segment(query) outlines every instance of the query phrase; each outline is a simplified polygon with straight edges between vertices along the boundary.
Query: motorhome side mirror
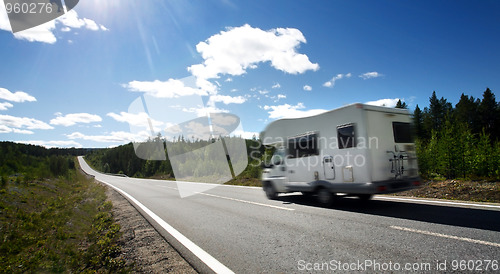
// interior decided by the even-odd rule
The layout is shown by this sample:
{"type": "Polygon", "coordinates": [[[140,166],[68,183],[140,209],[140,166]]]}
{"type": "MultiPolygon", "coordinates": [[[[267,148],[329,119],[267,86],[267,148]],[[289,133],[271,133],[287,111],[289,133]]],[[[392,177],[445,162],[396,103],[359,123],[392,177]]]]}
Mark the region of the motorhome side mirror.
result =
{"type": "Polygon", "coordinates": [[[266,163],[264,160],[262,163],[261,161],[261,168],[272,168],[273,166],[274,165],[270,163],[266,163]]]}
{"type": "Polygon", "coordinates": [[[274,165],[278,166],[283,164],[284,163],[284,159],[280,156],[275,157],[277,156],[275,155],[276,156],[272,158],[271,162],[273,163],[271,163],[274,167],[274,165]]]}

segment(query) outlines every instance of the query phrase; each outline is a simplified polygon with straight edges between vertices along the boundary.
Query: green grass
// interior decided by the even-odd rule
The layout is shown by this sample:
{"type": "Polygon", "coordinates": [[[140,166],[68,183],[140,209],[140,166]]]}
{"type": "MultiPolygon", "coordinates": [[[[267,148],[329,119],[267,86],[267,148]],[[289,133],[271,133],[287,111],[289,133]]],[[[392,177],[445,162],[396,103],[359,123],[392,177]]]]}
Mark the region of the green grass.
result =
{"type": "Polygon", "coordinates": [[[262,187],[262,183],[260,179],[256,178],[243,178],[239,176],[237,176],[237,177],[225,183],[227,185],[234,185],[249,186],[262,187]]]}
{"type": "Polygon", "coordinates": [[[114,222],[111,210],[112,204],[106,201],[105,189],[80,173],[72,170],[64,177],[45,179],[29,179],[29,176],[20,176],[8,178],[0,184],[0,273],[41,272],[59,273],[64,272],[84,272],[88,273],[103,272],[124,272],[130,269],[118,256],[120,251],[117,241],[120,235],[120,226],[114,222]]]}

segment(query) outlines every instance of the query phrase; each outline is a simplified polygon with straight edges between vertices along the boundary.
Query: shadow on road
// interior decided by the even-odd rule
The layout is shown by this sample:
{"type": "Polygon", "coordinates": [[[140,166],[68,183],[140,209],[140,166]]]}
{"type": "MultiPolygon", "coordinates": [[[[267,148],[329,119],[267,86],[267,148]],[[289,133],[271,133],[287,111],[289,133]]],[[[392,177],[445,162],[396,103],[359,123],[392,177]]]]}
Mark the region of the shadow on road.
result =
{"type": "MultiPolygon", "coordinates": [[[[334,210],[338,210],[366,214],[404,219],[440,224],[481,229],[500,232],[500,211],[486,210],[456,207],[440,205],[430,205],[393,201],[383,201],[379,200],[361,201],[356,198],[338,198],[333,205],[328,207],[334,210]]],[[[307,197],[300,194],[277,197],[279,200],[285,203],[293,203],[307,206],[322,207],[315,201],[314,197],[307,197]]]]}

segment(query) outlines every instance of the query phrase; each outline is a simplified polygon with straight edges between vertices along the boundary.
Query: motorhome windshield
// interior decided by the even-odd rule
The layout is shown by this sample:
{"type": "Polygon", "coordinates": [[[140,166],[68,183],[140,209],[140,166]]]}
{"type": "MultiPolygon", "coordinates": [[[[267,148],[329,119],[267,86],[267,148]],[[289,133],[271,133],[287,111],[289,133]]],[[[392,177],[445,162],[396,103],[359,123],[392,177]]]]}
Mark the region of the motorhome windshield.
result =
{"type": "Polygon", "coordinates": [[[281,147],[277,149],[272,157],[271,163],[274,165],[281,165],[283,162],[286,156],[286,149],[283,147],[281,147]]]}

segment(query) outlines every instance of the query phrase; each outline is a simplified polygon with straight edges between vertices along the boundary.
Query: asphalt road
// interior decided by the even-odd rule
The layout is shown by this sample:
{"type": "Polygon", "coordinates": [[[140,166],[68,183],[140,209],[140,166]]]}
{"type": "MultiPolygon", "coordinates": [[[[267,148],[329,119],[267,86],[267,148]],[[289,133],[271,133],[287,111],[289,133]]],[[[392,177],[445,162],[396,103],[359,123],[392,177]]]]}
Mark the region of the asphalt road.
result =
{"type": "Polygon", "coordinates": [[[273,201],[267,199],[261,188],[226,186],[219,186],[202,193],[183,198],[179,197],[178,186],[189,183],[171,181],[138,179],[99,174],[91,168],[79,157],[82,168],[97,179],[121,190],[128,199],[141,205],[136,206],[182,255],[202,272],[270,273],[354,271],[375,272],[435,272],[476,271],[500,273],[500,206],[445,202],[377,196],[371,201],[364,203],[354,198],[345,198],[328,208],[320,207],[313,199],[297,194],[284,195],[273,201]]]}

